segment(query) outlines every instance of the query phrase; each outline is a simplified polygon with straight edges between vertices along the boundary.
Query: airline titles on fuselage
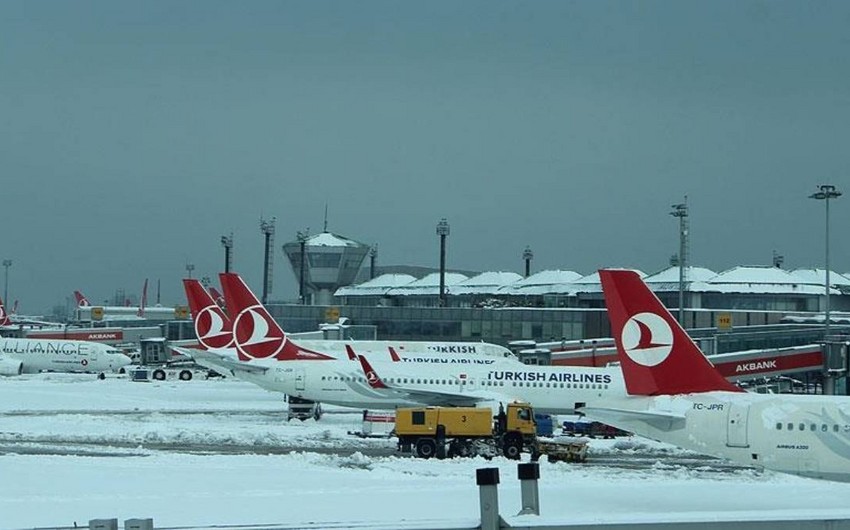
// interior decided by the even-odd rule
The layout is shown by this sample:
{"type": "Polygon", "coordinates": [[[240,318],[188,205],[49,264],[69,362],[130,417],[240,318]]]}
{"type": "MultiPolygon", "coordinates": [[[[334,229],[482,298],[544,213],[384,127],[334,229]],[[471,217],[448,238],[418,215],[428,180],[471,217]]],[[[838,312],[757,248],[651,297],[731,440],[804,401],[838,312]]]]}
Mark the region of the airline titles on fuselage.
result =
{"type": "Polygon", "coordinates": [[[52,354],[56,353],[70,355],[86,355],[92,352],[91,346],[87,344],[76,342],[61,342],[20,340],[8,339],[2,343],[1,352],[9,354],[52,354]]]}
{"type": "Polygon", "coordinates": [[[401,361],[411,363],[421,363],[444,364],[481,364],[486,365],[493,364],[497,361],[494,359],[480,359],[458,358],[430,357],[404,357],[401,361]]]}
{"type": "Polygon", "coordinates": [[[476,347],[471,345],[454,345],[450,346],[446,345],[431,345],[426,348],[432,351],[440,353],[446,353],[473,354],[477,352],[476,347]]]}
{"type": "Polygon", "coordinates": [[[587,373],[575,373],[564,371],[546,373],[542,372],[502,371],[492,371],[488,373],[488,380],[503,381],[532,382],[584,383],[610,384],[612,379],[610,374],[587,373]]]}

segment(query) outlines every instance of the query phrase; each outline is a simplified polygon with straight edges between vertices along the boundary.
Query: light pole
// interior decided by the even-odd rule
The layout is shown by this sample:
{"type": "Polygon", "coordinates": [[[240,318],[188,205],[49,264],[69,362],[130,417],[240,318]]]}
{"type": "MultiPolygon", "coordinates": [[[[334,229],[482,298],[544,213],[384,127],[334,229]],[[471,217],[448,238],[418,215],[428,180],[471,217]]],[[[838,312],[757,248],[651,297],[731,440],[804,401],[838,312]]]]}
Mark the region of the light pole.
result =
{"type": "Polygon", "coordinates": [[[687,195],[683,203],[672,205],[673,211],[669,214],[680,219],[679,225],[680,245],[678,264],[679,264],[679,285],[678,320],[680,325],[685,326],[684,321],[684,295],[685,271],[687,264],[687,248],[688,226],[688,214],[687,195]]]}
{"type": "Polygon", "coordinates": [[[522,254],[522,257],[525,263],[525,276],[526,278],[530,276],[530,271],[531,261],[533,258],[533,253],[530,247],[527,245],[522,254]]]}
{"type": "Polygon", "coordinates": [[[445,270],[446,248],[446,239],[450,232],[450,227],[446,219],[447,218],[442,218],[437,225],[436,232],[440,237],[440,273],[439,296],[439,303],[440,307],[446,307],[445,279],[445,270]]]}
{"type": "Polygon", "coordinates": [[[190,263],[186,263],[185,268],[187,272],[188,278],[192,279],[192,272],[195,268],[194,264],[190,263]]]}
{"type": "Polygon", "coordinates": [[[276,218],[274,216],[268,221],[261,218],[260,223],[260,229],[264,236],[265,241],[264,250],[263,288],[262,298],[261,302],[265,305],[268,301],[268,298],[272,289],[273,261],[273,254],[272,250],[275,231],[275,224],[276,218]]]}
{"type": "Polygon", "coordinates": [[[300,249],[300,254],[299,258],[300,262],[299,269],[299,296],[300,304],[306,305],[305,280],[306,268],[306,243],[309,237],[309,229],[302,231],[297,231],[296,238],[299,243],[300,249]]]}
{"type": "Polygon", "coordinates": [[[374,279],[376,274],[376,261],[378,254],[378,245],[374,244],[369,252],[370,260],[370,279],[374,279]]]}
{"type": "Polygon", "coordinates": [[[233,235],[232,233],[228,236],[221,236],[221,243],[225,250],[225,267],[224,272],[229,273],[231,269],[231,261],[233,242],[233,235]]]}
{"type": "Polygon", "coordinates": [[[809,198],[825,201],[825,325],[824,327],[825,341],[830,331],[830,286],[829,237],[829,205],[830,199],[834,199],[839,197],[843,194],[835,189],[837,188],[832,185],[819,185],[819,191],[809,196],[809,198]]]}
{"type": "Polygon", "coordinates": [[[4,292],[3,301],[7,304],[9,303],[8,298],[8,281],[9,269],[12,264],[12,259],[4,259],[2,263],[5,269],[4,292]]]}

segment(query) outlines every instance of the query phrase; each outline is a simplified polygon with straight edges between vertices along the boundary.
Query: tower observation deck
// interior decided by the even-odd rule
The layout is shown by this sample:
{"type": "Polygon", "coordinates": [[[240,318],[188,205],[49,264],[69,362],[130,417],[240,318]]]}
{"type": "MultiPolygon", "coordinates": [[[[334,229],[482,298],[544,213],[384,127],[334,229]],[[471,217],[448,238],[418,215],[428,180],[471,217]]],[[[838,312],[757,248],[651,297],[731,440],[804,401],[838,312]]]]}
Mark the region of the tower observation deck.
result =
{"type": "Polygon", "coordinates": [[[284,244],[283,250],[289,261],[298,283],[301,278],[301,248],[303,244],[305,250],[304,269],[305,303],[312,305],[331,305],[333,294],[338,288],[352,283],[370,249],[368,245],[326,231],[319,234],[284,244]]]}

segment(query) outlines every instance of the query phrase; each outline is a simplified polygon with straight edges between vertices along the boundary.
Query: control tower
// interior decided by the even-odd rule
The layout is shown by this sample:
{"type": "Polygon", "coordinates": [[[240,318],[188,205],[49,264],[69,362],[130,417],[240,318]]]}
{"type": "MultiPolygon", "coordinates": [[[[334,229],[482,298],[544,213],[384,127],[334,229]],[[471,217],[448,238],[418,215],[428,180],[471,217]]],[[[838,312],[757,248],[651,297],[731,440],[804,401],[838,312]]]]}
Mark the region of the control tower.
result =
{"type": "Polygon", "coordinates": [[[291,265],[297,281],[304,289],[299,291],[303,298],[300,303],[314,305],[331,305],[333,293],[340,287],[350,285],[354,280],[371,247],[367,245],[326,231],[313,236],[299,233],[298,240],[283,244],[283,250],[291,265]],[[304,250],[303,262],[304,270],[302,285],[302,246],[304,250]]]}

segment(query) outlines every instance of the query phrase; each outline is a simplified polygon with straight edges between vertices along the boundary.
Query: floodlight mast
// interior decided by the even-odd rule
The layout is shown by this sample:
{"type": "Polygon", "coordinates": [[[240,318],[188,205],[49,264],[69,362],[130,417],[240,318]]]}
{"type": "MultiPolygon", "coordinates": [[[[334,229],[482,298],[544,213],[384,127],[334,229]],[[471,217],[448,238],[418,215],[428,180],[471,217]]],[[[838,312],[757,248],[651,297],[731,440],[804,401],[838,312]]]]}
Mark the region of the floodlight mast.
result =
{"type": "Polygon", "coordinates": [[[450,232],[450,226],[445,217],[438,222],[436,229],[436,233],[440,236],[440,272],[439,295],[439,303],[440,307],[446,307],[445,277],[446,247],[446,239],[450,232]]]}
{"type": "Polygon", "coordinates": [[[271,220],[260,219],[260,229],[264,236],[265,241],[264,250],[263,290],[262,297],[262,304],[266,304],[272,288],[272,282],[273,254],[272,249],[275,231],[275,224],[276,218],[272,216],[271,220]]]}
{"type": "Polygon", "coordinates": [[[526,278],[530,276],[531,264],[533,257],[533,253],[530,247],[527,245],[522,254],[522,257],[525,263],[525,276],[526,278]]]}
{"type": "Polygon", "coordinates": [[[809,198],[825,201],[825,323],[824,327],[825,341],[830,332],[830,238],[829,207],[830,199],[836,199],[843,194],[833,185],[819,185],[819,191],[809,196],[809,198]]]}
{"type": "Polygon", "coordinates": [[[3,299],[4,303],[9,304],[8,295],[8,285],[9,269],[12,264],[12,259],[3,259],[2,264],[5,269],[4,290],[3,299]]]}
{"type": "Polygon", "coordinates": [[[680,249],[678,258],[679,272],[679,287],[678,318],[679,324],[685,327],[684,318],[684,300],[685,272],[687,263],[688,214],[687,195],[683,203],[672,205],[673,210],[669,214],[680,219],[679,220],[680,249]]]}
{"type": "Polygon", "coordinates": [[[227,273],[231,272],[232,262],[233,235],[232,233],[228,236],[221,236],[221,243],[225,250],[225,265],[224,272],[227,273]]]}

